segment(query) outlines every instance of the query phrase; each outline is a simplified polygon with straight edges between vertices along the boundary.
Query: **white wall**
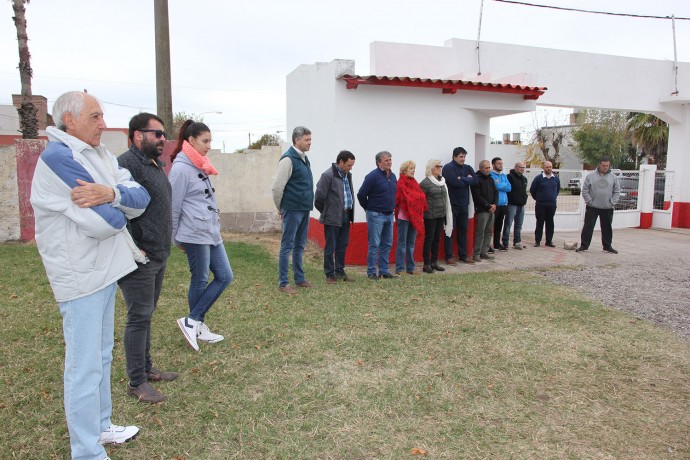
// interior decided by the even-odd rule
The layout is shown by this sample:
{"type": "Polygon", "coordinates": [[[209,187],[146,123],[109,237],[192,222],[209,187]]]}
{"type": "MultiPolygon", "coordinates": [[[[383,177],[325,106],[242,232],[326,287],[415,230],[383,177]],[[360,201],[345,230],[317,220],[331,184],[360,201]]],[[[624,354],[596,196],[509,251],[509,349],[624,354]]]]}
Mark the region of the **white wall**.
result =
{"type": "MultiPolygon", "coordinates": [[[[486,152],[489,135],[489,113],[513,113],[534,110],[535,101],[527,101],[520,95],[470,91],[459,91],[455,94],[443,94],[440,89],[361,85],[356,89],[347,89],[344,81],[336,79],[342,74],[354,74],[354,61],[335,60],[331,62],[300,66],[287,76],[287,118],[288,134],[296,126],[305,124],[312,132],[313,143],[309,155],[315,180],[331,165],[340,150],[351,150],[358,159],[352,171],[355,189],[359,188],[366,174],[375,168],[375,154],[382,150],[390,151],[393,158],[393,171],[397,174],[402,161],[413,159],[417,164],[417,179],[422,180],[426,162],[430,159],[438,159],[445,163],[451,161],[453,147],[462,146],[469,152],[467,162],[475,168],[478,161],[474,151],[486,152]],[[481,146],[475,145],[476,139],[480,139],[481,146]]],[[[357,221],[364,221],[364,212],[359,208],[355,214],[357,221]]]]}

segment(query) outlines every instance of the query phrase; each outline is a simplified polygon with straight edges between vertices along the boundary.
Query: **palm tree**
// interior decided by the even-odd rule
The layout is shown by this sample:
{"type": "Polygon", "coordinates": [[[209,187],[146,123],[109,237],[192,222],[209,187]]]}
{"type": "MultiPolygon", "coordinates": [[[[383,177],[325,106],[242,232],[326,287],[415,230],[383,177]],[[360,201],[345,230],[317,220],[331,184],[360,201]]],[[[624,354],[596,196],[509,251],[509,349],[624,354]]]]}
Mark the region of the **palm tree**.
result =
{"type": "Polygon", "coordinates": [[[26,30],[25,8],[23,3],[29,3],[30,0],[13,0],[14,20],[17,31],[17,35],[19,51],[19,66],[21,85],[21,94],[22,98],[20,107],[17,109],[20,120],[20,130],[24,139],[36,139],[38,136],[38,128],[37,109],[31,100],[32,94],[31,85],[32,71],[30,63],[30,55],[28,47],[28,38],[26,30]]]}
{"type": "Polygon", "coordinates": [[[629,114],[627,122],[627,129],[631,136],[633,142],[637,148],[647,155],[650,163],[655,164],[661,169],[665,168],[669,131],[668,124],[651,114],[637,112],[633,112],[629,114]]]}

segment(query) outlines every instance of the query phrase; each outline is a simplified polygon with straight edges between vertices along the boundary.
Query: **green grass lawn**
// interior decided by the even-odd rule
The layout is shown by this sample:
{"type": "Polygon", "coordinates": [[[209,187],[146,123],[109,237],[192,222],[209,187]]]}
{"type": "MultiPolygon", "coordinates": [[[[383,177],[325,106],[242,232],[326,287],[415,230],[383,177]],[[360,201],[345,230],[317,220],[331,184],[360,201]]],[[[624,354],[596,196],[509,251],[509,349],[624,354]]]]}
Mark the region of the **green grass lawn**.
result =
{"type": "MultiPolygon", "coordinates": [[[[139,425],[143,430],[136,441],[107,449],[112,459],[388,459],[423,458],[458,459],[690,459],[690,345],[666,331],[592,301],[572,289],[551,285],[538,276],[522,271],[444,275],[408,276],[398,280],[373,282],[360,275],[356,282],[327,286],[317,260],[307,258],[306,274],[317,286],[290,298],[277,291],[277,261],[260,245],[230,242],[227,246],[236,279],[207,316],[208,325],[227,339],[194,352],[187,346],[174,320],[186,314],[187,264],[180,251],[173,250],[161,299],[153,321],[152,349],[156,368],[182,372],[178,381],[157,385],[169,398],[157,406],[143,405],[127,395],[122,338],[125,308],[118,293],[113,371],[113,423],[139,425]]],[[[0,303],[4,317],[0,350],[0,381],[4,383],[0,404],[0,459],[69,459],[69,444],[62,403],[63,345],[61,319],[34,245],[0,245],[0,303]]]]}

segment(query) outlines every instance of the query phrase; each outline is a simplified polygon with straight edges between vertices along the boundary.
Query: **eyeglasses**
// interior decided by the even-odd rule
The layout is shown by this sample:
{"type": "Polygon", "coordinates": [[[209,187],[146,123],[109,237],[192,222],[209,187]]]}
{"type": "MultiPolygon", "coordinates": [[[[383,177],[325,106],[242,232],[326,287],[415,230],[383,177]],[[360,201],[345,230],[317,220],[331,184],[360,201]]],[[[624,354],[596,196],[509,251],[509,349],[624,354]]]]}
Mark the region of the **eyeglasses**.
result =
{"type": "Polygon", "coordinates": [[[165,137],[167,140],[168,136],[166,132],[162,130],[144,129],[140,129],[139,131],[143,133],[150,132],[151,132],[155,133],[155,137],[158,138],[165,137]]]}
{"type": "Polygon", "coordinates": [[[437,165],[435,166],[433,167],[435,168],[442,168],[442,165],[437,165]]]}

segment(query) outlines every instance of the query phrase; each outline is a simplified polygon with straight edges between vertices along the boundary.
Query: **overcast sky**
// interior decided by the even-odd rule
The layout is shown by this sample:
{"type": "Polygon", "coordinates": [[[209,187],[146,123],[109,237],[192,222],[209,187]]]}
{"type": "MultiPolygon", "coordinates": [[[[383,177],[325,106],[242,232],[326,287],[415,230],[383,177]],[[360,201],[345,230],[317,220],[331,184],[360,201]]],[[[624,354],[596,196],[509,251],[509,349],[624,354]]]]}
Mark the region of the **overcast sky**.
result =
{"type": "MultiPolygon", "coordinates": [[[[207,113],[203,117],[214,133],[214,147],[232,151],[247,145],[249,132],[255,140],[262,134],[279,132],[285,139],[285,76],[299,65],[353,58],[359,75],[369,75],[369,44],[374,40],[442,46],[448,38],[477,39],[481,0],[428,0],[423,2],[403,0],[375,0],[368,2],[336,2],[325,0],[243,0],[169,0],[173,97],[173,112],[197,113],[222,111],[222,115],[207,113]]],[[[56,97],[66,91],[87,89],[103,101],[109,127],[126,127],[130,117],[140,111],[156,111],[153,1],[131,0],[33,0],[27,6],[28,35],[34,73],[33,92],[48,97],[50,108],[56,97]]],[[[674,60],[671,20],[629,18],[553,10],[484,0],[481,40],[646,58],[674,60]]],[[[690,17],[690,0],[524,0],[530,3],[642,15],[690,17]]],[[[0,104],[11,104],[11,93],[20,93],[17,44],[10,0],[0,0],[3,13],[0,17],[0,104]]],[[[533,115],[492,120],[491,137],[500,138],[502,132],[519,132],[531,128],[533,115]]],[[[677,60],[690,62],[690,20],[676,20],[677,60]]],[[[567,109],[536,116],[552,124],[567,116],[567,109]]]]}

